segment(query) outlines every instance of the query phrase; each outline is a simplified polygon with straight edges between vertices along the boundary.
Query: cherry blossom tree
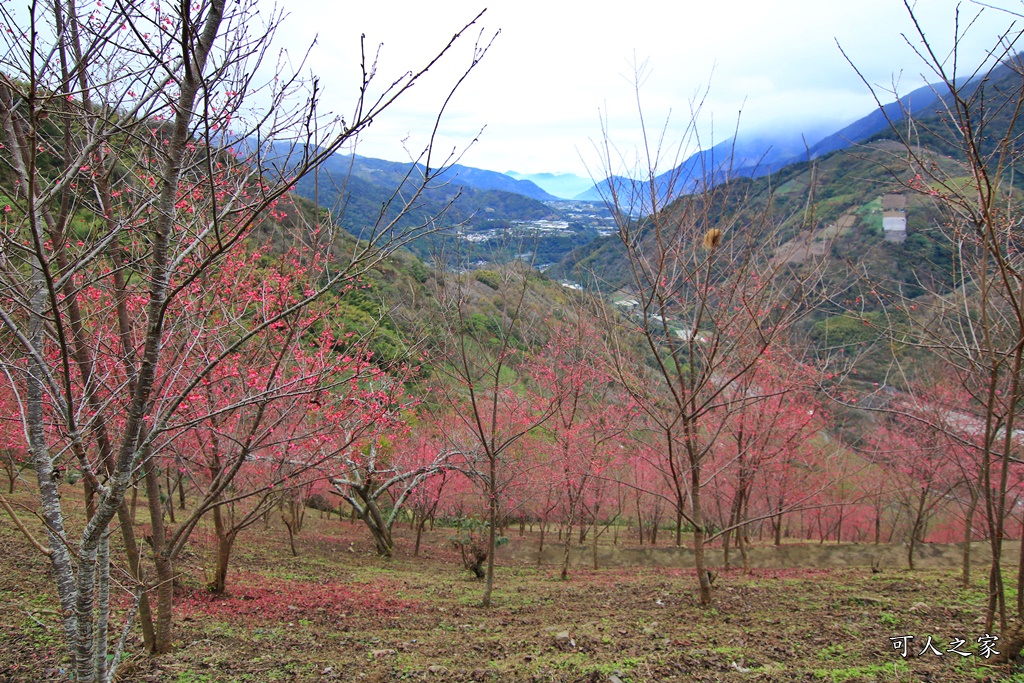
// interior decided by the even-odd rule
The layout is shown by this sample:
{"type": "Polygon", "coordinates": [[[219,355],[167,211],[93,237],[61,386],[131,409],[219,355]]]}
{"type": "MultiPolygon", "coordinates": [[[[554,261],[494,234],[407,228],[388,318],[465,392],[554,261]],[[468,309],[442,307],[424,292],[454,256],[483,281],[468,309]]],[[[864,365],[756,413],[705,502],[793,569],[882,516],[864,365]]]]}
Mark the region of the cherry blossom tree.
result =
{"type": "MultiPolygon", "coordinates": [[[[48,540],[43,546],[51,564],[72,675],[78,681],[111,681],[124,648],[132,613],[119,637],[111,631],[110,535],[115,515],[124,536],[136,605],[146,610],[145,588],[124,496],[141,468],[145,470],[184,405],[225,360],[266,335],[328,289],[342,283],[416,234],[387,225],[369,226],[341,264],[329,263],[291,308],[242,328],[202,365],[174,367],[173,331],[190,314],[180,302],[258,229],[273,229],[275,206],[291,185],[346,143],[352,142],[447,52],[462,30],[426,65],[378,89],[373,60],[365,61],[355,109],[349,117],[325,115],[317,109],[318,87],[280,69],[262,84],[255,75],[268,52],[280,15],[261,17],[252,1],[205,0],[198,3],[116,3],[84,9],[72,2],[37,3],[16,12],[2,9],[6,29],[0,38],[0,124],[5,148],[3,174],[9,209],[2,216],[0,260],[3,365],[12,368],[9,389],[24,408],[24,424],[48,540]],[[78,522],[59,497],[57,472],[70,465],[80,471],[88,492],[87,518],[78,522]],[[271,157],[286,176],[269,170],[271,157]]],[[[332,224],[303,225],[301,244],[329,245],[336,237],[332,224]]],[[[171,642],[145,634],[149,648],[166,651],[171,642]]],[[[486,50],[480,46],[472,55],[471,69],[486,50]]],[[[426,181],[437,170],[428,154],[426,181]]]]}
{"type": "Polygon", "coordinates": [[[951,463],[942,441],[936,435],[898,418],[898,424],[879,426],[877,430],[869,439],[871,461],[881,465],[886,476],[892,477],[898,482],[894,488],[895,497],[906,518],[907,560],[909,569],[914,570],[914,552],[918,544],[924,541],[928,524],[936,509],[946,498],[952,488],[947,475],[951,463]]]}
{"type": "MultiPolygon", "coordinates": [[[[1024,361],[1024,274],[1020,262],[1020,202],[1014,179],[1021,157],[1018,135],[1024,103],[1023,65],[1017,49],[1022,32],[1012,21],[980,60],[969,60],[962,52],[962,38],[974,22],[961,20],[957,7],[951,44],[940,47],[918,21],[911,3],[904,2],[915,31],[907,36],[935,90],[937,116],[915,116],[908,110],[891,119],[891,133],[902,147],[900,167],[892,169],[906,190],[934,204],[944,217],[931,231],[935,239],[950,249],[949,291],[932,291],[912,302],[895,289],[891,294],[894,308],[901,308],[910,326],[905,340],[935,354],[958,378],[964,417],[976,425],[982,450],[977,474],[989,536],[991,558],[985,628],[991,630],[996,620],[1004,633],[1009,623],[1001,564],[1014,467],[1019,449],[1017,426],[1022,412],[1024,361]]],[[[1019,562],[1017,619],[1024,617],[1024,549],[1019,562]]],[[[1006,649],[1020,651],[1024,644],[1023,633],[1006,649]]],[[[880,93],[866,81],[879,102],[891,93],[880,93]]],[[[1008,11],[1011,21],[1020,12],[1008,11]]]]}
{"type": "MultiPolygon", "coordinates": [[[[607,457],[609,443],[626,429],[632,417],[623,397],[610,390],[611,378],[604,372],[598,344],[599,334],[586,315],[581,315],[570,321],[563,321],[556,326],[548,343],[532,364],[533,381],[542,393],[556,398],[553,416],[540,427],[554,453],[554,462],[547,469],[556,471],[563,493],[563,525],[566,531],[561,577],[567,579],[573,525],[580,521],[582,542],[582,511],[590,494],[608,466],[607,457]]],[[[597,538],[596,519],[599,503],[594,500],[590,506],[594,513],[593,541],[597,538]]]]}
{"type": "MultiPolygon", "coordinates": [[[[429,479],[447,472],[450,460],[458,453],[433,440],[427,440],[406,434],[388,435],[371,441],[359,448],[351,447],[342,450],[330,465],[332,472],[329,478],[334,493],[349,503],[355,512],[366,524],[374,540],[377,554],[389,558],[393,551],[392,529],[399,516],[407,509],[407,505],[429,479]]],[[[426,494],[418,501],[422,515],[417,532],[417,552],[423,524],[437,507],[441,491],[438,487],[431,496],[426,494]]]]}
{"type": "Polygon", "coordinates": [[[774,506],[767,505],[752,516],[759,519],[775,517],[776,535],[780,535],[787,488],[794,483],[789,479],[794,461],[811,461],[811,442],[824,427],[823,413],[813,393],[814,372],[791,359],[778,349],[767,349],[754,368],[734,383],[729,393],[736,401],[736,410],[729,410],[722,437],[713,453],[717,463],[716,479],[729,484],[722,487],[732,496],[729,511],[722,519],[724,560],[728,567],[730,542],[732,535],[742,556],[744,569],[749,570],[746,536],[751,504],[759,498],[758,484],[772,482],[775,496],[774,506]]]}
{"type": "Polygon", "coordinates": [[[4,444],[0,449],[0,465],[5,471],[8,481],[8,494],[14,493],[16,483],[19,479],[22,472],[29,462],[28,453],[24,446],[23,425],[20,406],[16,402],[13,394],[5,389],[9,387],[5,384],[0,384],[0,413],[5,417],[0,417],[0,443],[4,444]]]}
{"type": "Polygon", "coordinates": [[[491,605],[497,532],[503,495],[514,481],[520,463],[514,456],[518,442],[552,416],[557,404],[555,398],[520,387],[520,373],[525,374],[528,363],[525,340],[534,341],[542,326],[539,313],[527,305],[531,274],[530,265],[517,261],[501,266],[494,296],[497,305],[491,316],[471,312],[470,304],[481,298],[477,287],[483,287],[464,264],[457,261],[443,263],[445,270],[437,283],[437,297],[442,309],[434,354],[435,365],[443,379],[438,386],[438,395],[457,422],[444,433],[453,448],[462,454],[466,473],[480,485],[485,499],[487,527],[485,586],[482,603],[485,608],[491,605]]]}
{"type": "MultiPolygon", "coordinates": [[[[785,238],[808,239],[812,226],[799,217],[776,216],[770,196],[753,203],[749,183],[732,181],[729,161],[691,168],[682,159],[703,147],[699,132],[700,100],[691,103],[691,114],[672,143],[668,123],[659,131],[646,131],[640,87],[636,87],[637,112],[645,134],[637,150],[618,150],[607,131],[598,149],[603,177],[611,179],[601,187],[604,202],[610,207],[627,264],[631,309],[606,321],[614,334],[608,350],[618,376],[661,439],[660,470],[672,492],[677,544],[681,544],[684,522],[692,531],[701,605],[712,600],[704,549],[709,532],[704,493],[707,462],[730,414],[740,405],[728,394],[747,373],[752,372],[764,352],[788,338],[794,323],[808,312],[807,296],[816,291],[821,271],[812,263],[801,269],[792,269],[776,255],[785,238]],[[796,229],[781,229],[788,218],[796,229]],[[642,353],[634,353],[638,337],[642,353]]],[[[759,403],[760,395],[741,399],[741,403],[759,403]]],[[[645,78],[641,67],[634,78],[637,85],[645,78]]]]}

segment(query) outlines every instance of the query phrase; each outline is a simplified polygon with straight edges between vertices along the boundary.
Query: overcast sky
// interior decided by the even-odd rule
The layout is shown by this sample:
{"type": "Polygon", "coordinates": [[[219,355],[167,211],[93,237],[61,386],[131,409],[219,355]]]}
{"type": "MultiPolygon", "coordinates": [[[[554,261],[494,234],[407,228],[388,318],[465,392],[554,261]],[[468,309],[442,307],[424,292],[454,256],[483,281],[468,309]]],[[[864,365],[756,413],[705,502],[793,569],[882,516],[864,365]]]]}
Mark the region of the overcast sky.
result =
{"type": "MultiPolygon", "coordinates": [[[[705,147],[729,136],[739,120],[740,133],[804,132],[811,141],[869,113],[874,106],[871,95],[837,47],[837,41],[870,82],[902,94],[922,85],[922,66],[900,34],[920,45],[901,0],[638,0],[628,3],[564,2],[560,0],[494,0],[465,42],[401,103],[371,127],[358,146],[359,154],[394,160],[405,159],[424,145],[441,102],[471,57],[474,40],[489,41],[499,29],[486,56],[455,94],[441,125],[443,150],[461,149],[483,132],[461,160],[467,165],[499,171],[603,173],[594,143],[602,138],[601,116],[607,117],[610,137],[620,149],[630,149],[639,139],[633,83],[634,63],[647,63],[640,95],[650,127],[659,129],[671,112],[669,136],[678,140],[688,120],[695,95],[709,88],[698,126],[705,147]]],[[[341,114],[351,110],[358,82],[359,36],[365,33],[368,49],[381,45],[377,79],[382,86],[409,69],[419,68],[447,43],[453,33],[486,7],[467,0],[342,2],[334,0],[285,0],[281,5],[288,14],[277,40],[295,56],[317,38],[307,67],[322,79],[324,104],[341,114]]],[[[956,3],[951,0],[919,0],[916,9],[919,20],[938,52],[945,55],[953,44],[956,3]]],[[[961,62],[978,63],[1015,18],[987,8],[961,42],[961,62]]],[[[982,8],[966,1],[961,4],[961,27],[982,8]]],[[[1023,10],[1019,0],[997,0],[1004,7],[1023,10]]]]}

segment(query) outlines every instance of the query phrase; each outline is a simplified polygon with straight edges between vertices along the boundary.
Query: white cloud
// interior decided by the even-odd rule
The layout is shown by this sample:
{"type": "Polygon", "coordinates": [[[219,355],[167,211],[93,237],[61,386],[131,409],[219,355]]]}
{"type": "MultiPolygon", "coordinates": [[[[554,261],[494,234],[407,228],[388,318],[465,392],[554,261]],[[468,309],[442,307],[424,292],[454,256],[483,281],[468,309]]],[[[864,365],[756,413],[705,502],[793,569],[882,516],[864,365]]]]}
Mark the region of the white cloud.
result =
{"type": "MultiPolygon", "coordinates": [[[[718,140],[730,133],[742,108],[742,128],[762,133],[777,128],[836,128],[870,112],[874,104],[869,92],[835,45],[837,40],[870,83],[891,87],[895,73],[903,93],[920,86],[920,65],[900,34],[914,30],[899,0],[865,0],[857,3],[826,0],[726,0],[638,1],[603,12],[595,3],[526,0],[493,2],[481,22],[485,42],[499,27],[501,31],[490,52],[454,97],[442,128],[444,149],[464,146],[485,125],[485,133],[463,159],[464,163],[496,170],[586,172],[578,154],[596,162],[590,141],[601,137],[598,111],[606,111],[618,146],[627,147],[639,141],[631,81],[634,56],[649,66],[641,94],[649,121],[656,129],[671,111],[679,130],[689,117],[689,101],[710,79],[711,89],[701,122],[704,139],[713,118],[718,140]]],[[[480,4],[463,0],[429,3],[399,0],[358,3],[305,0],[284,5],[290,14],[278,37],[297,54],[320,32],[308,66],[323,79],[325,103],[340,113],[351,107],[358,82],[359,36],[364,33],[370,50],[383,43],[377,78],[381,85],[426,62],[467,21],[482,9],[480,4]]],[[[475,34],[364,137],[360,153],[392,159],[403,158],[402,140],[412,150],[425,143],[434,115],[452,83],[470,59],[475,34]]],[[[941,55],[951,48],[956,3],[951,0],[918,2],[919,19],[941,55]]],[[[1011,21],[1007,15],[987,9],[961,45],[968,61],[978,61],[1011,21]]],[[[967,3],[960,12],[973,16],[980,8],[967,3]]]]}

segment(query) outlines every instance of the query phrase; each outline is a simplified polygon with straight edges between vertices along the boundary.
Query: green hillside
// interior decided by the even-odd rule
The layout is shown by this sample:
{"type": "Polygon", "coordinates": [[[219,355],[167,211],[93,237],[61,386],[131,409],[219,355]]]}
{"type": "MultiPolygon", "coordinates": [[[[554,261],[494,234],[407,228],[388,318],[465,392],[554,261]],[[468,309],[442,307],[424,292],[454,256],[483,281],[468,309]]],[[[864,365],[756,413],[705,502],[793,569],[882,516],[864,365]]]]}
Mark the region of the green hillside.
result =
{"type": "MultiPolygon", "coordinates": [[[[933,236],[942,219],[936,204],[926,197],[908,194],[908,238],[904,243],[885,242],[881,227],[881,194],[898,191],[911,176],[908,168],[902,168],[898,144],[890,141],[877,141],[852,150],[840,150],[815,161],[789,165],[774,175],[753,180],[743,178],[730,181],[727,192],[720,196],[742,195],[748,199],[743,211],[751,222],[758,216],[767,215],[773,226],[778,228],[782,241],[808,229],[813,230],[813,243],[820,255],[835,262],[832,275],[839,280],[849,277],[840,273],[845,265],[854,266],[865,280],[897,283],[920,293],[923,287],[939,290],[950,285],[943,279],[948,271],[948,255],[933,236]]],[[[590,283],[608,292],[630,284],[630,272],[618,237],[613,235],[576,249],[550,271],[553,277],[590,283]]],[[[959,168],[952,160],[942,159],[951,174],[959,168]]],[[[713,227],[715,210],[713,206],[708,214],[709,227],[713,227]]]]}

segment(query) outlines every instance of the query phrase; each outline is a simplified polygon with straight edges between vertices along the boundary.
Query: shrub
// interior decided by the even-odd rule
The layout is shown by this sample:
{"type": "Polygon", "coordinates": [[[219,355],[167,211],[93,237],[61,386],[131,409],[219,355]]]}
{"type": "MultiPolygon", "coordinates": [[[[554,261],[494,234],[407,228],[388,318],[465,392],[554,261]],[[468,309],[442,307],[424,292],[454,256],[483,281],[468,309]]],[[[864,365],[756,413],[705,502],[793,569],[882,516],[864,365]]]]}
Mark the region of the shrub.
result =
{"type": "MultiPolygon", "coordinates": [[[[474,574],[476,578],[481,579],[485,577],[485,565],[488,559],[487,544],[487,533],[489,526],[486,522],[474,519],[463,519],[458,522],[455,535],[450,539],[452,546],[460,551],[464,567],[474,574]]],[[[495,546],[499,547],[509,542],[508,537],[500,536],[495,539],[495,546]]]]}

